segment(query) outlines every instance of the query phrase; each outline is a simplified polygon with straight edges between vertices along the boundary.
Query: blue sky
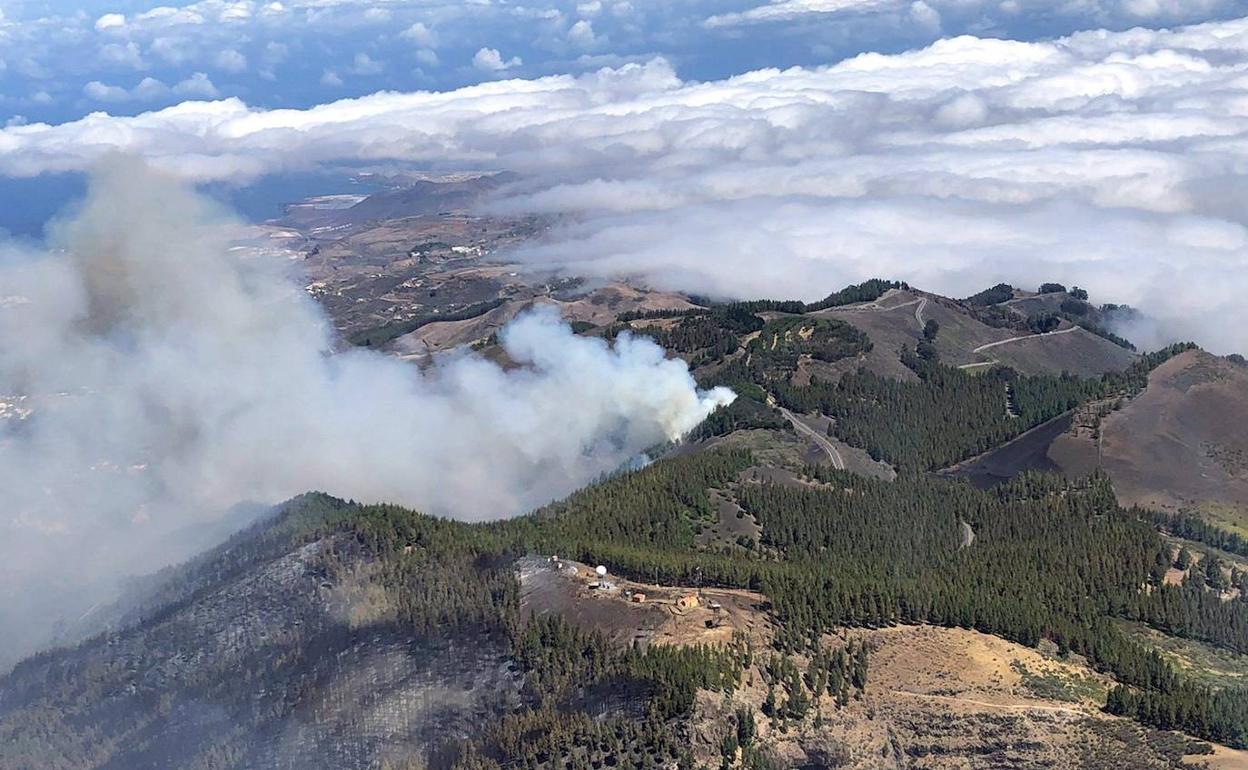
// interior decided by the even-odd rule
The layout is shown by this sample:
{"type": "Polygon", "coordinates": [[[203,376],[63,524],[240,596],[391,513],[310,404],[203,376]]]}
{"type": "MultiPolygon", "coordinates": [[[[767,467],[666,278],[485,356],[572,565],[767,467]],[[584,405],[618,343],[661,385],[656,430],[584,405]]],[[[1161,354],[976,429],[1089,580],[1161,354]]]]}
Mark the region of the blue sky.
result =
{"type": "Polygon", "coordinates": [[[445,90],[494,79],[583,72],[663,55],[684,79],[713,80],[766,67],[808,66],[833,62],[864,51],[896,52],[962,33],[1034,41],[1092,28],[1123,29],[1227,18],[1242,14],[1245,3],[1228,0],[995,0],[624,0],[577,0],[566,2],[303,0],[202,0],[192,3],[116,0],[84,2],[0,0],[0,122],[65,122],[97,110],[125,116],[191,99],[235,97],[259,107],[302,107],[382,90],[445,90]]]}

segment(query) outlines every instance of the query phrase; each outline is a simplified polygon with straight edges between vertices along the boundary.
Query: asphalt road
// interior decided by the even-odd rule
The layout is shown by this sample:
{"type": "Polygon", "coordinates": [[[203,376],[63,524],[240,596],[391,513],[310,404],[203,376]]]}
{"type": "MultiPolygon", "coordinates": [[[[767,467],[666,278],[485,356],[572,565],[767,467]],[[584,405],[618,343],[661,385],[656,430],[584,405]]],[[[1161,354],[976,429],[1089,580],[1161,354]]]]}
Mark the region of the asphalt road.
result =
{"type": "Polygon", "coordinates": [[[784,407],[779,407],[780,412],[793,426],[797,432],[810,438],[828,455],[835,469],[845,470],[845,464],[842,457],[834,445],[824,436],[804,423],[784,407]]]}

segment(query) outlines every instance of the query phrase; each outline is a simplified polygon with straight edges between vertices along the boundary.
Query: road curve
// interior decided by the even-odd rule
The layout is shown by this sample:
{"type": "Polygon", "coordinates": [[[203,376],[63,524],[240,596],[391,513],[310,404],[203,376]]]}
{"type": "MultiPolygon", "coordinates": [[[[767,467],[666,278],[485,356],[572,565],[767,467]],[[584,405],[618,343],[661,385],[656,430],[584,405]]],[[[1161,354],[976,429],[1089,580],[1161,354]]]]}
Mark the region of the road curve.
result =
{"type": "Polygon", "coordinates": [[[978,353],[988,349],[1009,343],[1025,340],[1031,340],[1046,337],[1067,334],[1075,331],[1081,327],[1078,326],[1072,326],[1068,328],[1051,332],[1019,336],[985,344],[973,349],[972,353],[978,353]]]}
{"type": "Polygon", "coordinates": [[[922,313],[928,302],[928,298],[921,298],[919,301],[914,313],[915,318],[921,331],[924,327],[924,320],[922,316],[922,313]]]}
{"type": "Polygon", "coordinates": [[[811,428],[802,422],[792,413],[784,407],[779,407],[780,412],[793,426],[796,431],[812,439],[829,457],[835,469],[844,470],[845,466],[843,459],[836,447],[817,431],[811,428]]]}

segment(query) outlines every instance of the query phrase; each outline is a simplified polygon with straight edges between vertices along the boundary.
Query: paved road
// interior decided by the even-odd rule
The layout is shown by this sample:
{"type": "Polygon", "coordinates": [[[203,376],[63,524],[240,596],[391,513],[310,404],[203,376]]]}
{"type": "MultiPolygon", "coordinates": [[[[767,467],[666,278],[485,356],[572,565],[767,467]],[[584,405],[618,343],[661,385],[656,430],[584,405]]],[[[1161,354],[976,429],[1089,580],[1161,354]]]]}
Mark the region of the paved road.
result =
{"type": "Polygon", "coordinates": [[[1068,327],[1070,328],[1044,333],[1019,336],[985,344],[973,349],[972,353],[978,353],[988,349],[1009,343],[1025,340],[1031,340],[1046,337],[1067,334],[1075,331],[1081,327],[1076,326],[1068,327]]]}
{"type": "Polygon", "coordinates": [[[839,470],[845,470],[845,465],[843,459],[834,445],[824,436],[804,423],[784,407],[779,407],[780,413],[792,424],[796,431],[812,439],[829,457],[834,467],[839,470]]]}

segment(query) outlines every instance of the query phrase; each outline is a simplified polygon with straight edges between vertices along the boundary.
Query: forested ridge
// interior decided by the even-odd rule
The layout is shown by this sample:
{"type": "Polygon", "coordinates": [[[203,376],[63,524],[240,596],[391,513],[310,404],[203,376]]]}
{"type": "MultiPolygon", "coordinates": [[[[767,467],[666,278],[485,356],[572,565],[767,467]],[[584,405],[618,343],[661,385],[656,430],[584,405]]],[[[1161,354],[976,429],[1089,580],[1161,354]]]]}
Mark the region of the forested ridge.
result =
{"type": "Polygon", "coordinates": [[[800,412],[818,411],[834,418],[834,435],[905,471],[924,471],[944,467],[994,447],[1091,399],[1133,396],[1145,388],[1149,372],[1168,359],[1195,346],[1181,343],[1141,357],[1124,372],[1110,372],[1097,379],[1071,376],[1022,375],[1007,367],[996,367],[974,375],[903,350],[902,362],[918,375],[918,382],[902,382],[863,369],[843,376],[836,384],[813,381],[805,387],[781,381],[771,387],[779,403],[800,412]],[[1007,397],[1014,409],[1007,409],[1007,397]]]}
{"type": "Polygon", "coordinates": [[[815,468],[807,472],[830,486],[824,490],[742,484],[737,500],[763,527],[755,558],[692,551],[692,522],[707,515],[706,486],[723,487],[748,459],[728,454],[729,468],[708,466],[692,486],[672,475],[655,504],[641,503],[650,516],[630,517],[628,500],[646,500],[628,479],[615,481],[540,513],[515,550],[558,549],[644,579],[678,583],[694,580],[763,590],[783,623],[776,640],[781,649],[802,650],[835,626],[925,622],[973,628],[1031,645],[1050,638],[1064,651],[1078,652],[1125,684],[1108,706],[1159,726],[1180,728],[1238,746],[1248,741],[1242,716],[1222,706],[1227,695],[1202,691],[1182,680],[1158,655],[1121,636],[1107,619],[1116,616],[1138,619],[1165,631],[1239,650],[1246,639],[1244,602],[1230,605],[1197,588],[1175,589],[1161,584],[1169,551],[1143,516],[1118,509],[1107,479],[1098,476],[1078,487],[1052,478],[1026,476],[989,494],[915,475],[980,453],[1089,400],[1133,396],[1145,387],[1150,370],[1191,345],[1178,345],[1141,357],[1129,370],[1095,379],[1022,375],[1001,366],[976,376],[943,365],[928,351],[902,352],[902,361],[918,375],[917,383],[898,382],[861,369],[833,383],[792,384],[799,355],[835,362],[870,351],[870,340],[846,324],[788,316],[764,323],[751,312],[798,309],[749,303],[684,315],[677,325],[656,335],[661,342],[707,363],[735,356],[702,384],[730,384],[746,397],[708,422],[701,435],[722,434],[741,427],[774,427],[778,421],[762,403],[768,394],[796,411],[819,411],[834,418],[832,433],[909,474],[893,485],[815,468]],[[615,531],[579,531],[572,513],[580,504],[596,512],[589,520],[620,522],[615,531]],[[960,520],[975,528],[976,547],[963,551],[956,542],[960,520]],[[679,500],[684,511],[676,519],[658,520],[661,500],[679,500]],[[744,351],[733,340],[757,331],[744,351]]]}
{"type": "MultiPolygon", "coordinates": [[[[1150,702],[1185,704],[1197,690],[1158,655],[1119,633],[1110,618],[1135,618],[1170,633],[1241,650],[1248,641],[1248,601],[1223,602],[1195,588],[1163,588],[1162,579],[1171,562],[1170,550],[1149,521],[1117,506],[1107,479],[1099,476],[1078,483],[1032,473],[988,491],[925,476],[889,483],[822,468],[808,469],[816,488],[734,482],[738,472],[752,463],[748,454],[712,452],[663,462],[620,476],[522,519],[477,526],[441,522],[385,505],[362,508],[351,524],[374,549],[394,551],[415,544],[417,553],[403,555],[391,576],[396,589],[416,595],[408,586],[429,579],[428,559],[438,552],[456,554],[456,563],[500,565],[475,581],[469,572],[460,586],[443,582],[438,594],[458,597],[455,609],[445,614],[426,600],[407,606],[408,621],[420,629],[452,617],[496,618],[505,628],[515,600],[506,588],[507,554],[560,552],[648,581],[689,584],[697,577],[708,584],[754,588],[769,596],[781,625],[776,640],[779,650],[806,651],[834,627],[924,623],[972,628],[1033,646],[1044,638],[1085,657],[1150,702]],[[763,541],[751,557],[694,548],[694,524],[710,506],[705,489],[735,485],[739,503],[763,525],[763,541]],[[977,534],[973,548],[959,548],[958,520],[967,521],[977,534]]],[[[1247,725],[1211,695],[1206,709],[1173,707],[1180,721],[1166,725],[1239,746],[1248,745],[1247,725]]]]}
{"type": "MultiPolygon", "coordinates": [[[[822,697],[842,708],[870,675],[868,648],[828,645],[838,628],[923,624],[973,629],[1033,647],[1048,639],[1062,656],[1076,654],[1117,681],[1106,702],[1108,712],[1238,747],[1248,747],[1248,690],[1197,684],[1155,651],[1121,631],[1117,619],[1137,621],[1161,632],[1248,655],[1248,593],[1227,599],[1217,561],[1207,558],[1177,587],[1163,580],[1177,560],[1159,528],[1243,554],[1243,541],[1189,517],[1120,508],[1104,474],[1076,480],[1029,472],[986,491],[927,473],[979,454],[1087,401],[1129,398],[1145,388],[1150,370],[1192,346],[1178,345],[1140,357],[1125,371],[1089,378],[1024,375],[1000,366],[974,375],[940,363],[931,345],[897,351],[916,378],[903,383],[852,365],[874,349],[870,337],[846,322],[800,315],[813,309],[877,299],[898,283],[871,280],[815,303],[747,302],[635,315],[673,321],[639,331],[702,367],[700,385],[728,384],[740,395],[734,404],[711,415],[690,440],[751,428],[787,429],[787,422],[769,403],[832,417],[831,434],[898,469],[896,481],[871,479],[823,466],[798,467],[799,483],[756,482],[745,472],[759,463],[747,450],[714,450],[680,454],[611,477],[522,517],[480,525],[439,519],[396,505],[363,505],[318,494],[303,495],[218,549],[151,582],[128,621],[154,627],[262,563],[295,549],[318,546],[317,567],[331,587],[365,559],[375,588],[373,628],[416,644],[496,645],[523,673],[520,706],[498,712],[478,737],[448,746],[447,763],[461,769],[691,766],[685,719],[699,690],[730,694],[757,664],[769,693],[759,713],[740,711],[722,740],[725,764],[760,769],[775,766],[752,736],[756,717],[780,725],[805,718],[822,697]],[[555,616],[522,620],[517,558],[556,553],[649,583],[752,589],[766,595],[776,625],[772,649],[759,650],[740,637],[724,647],[624,647],[555,616]],[[704,544],[697,532],[718,514],[710,489],[738,504],[762,530],[744,545],[704,544]],[[803,359],[851,365],[838,381],[794,382],[803,359]],[[611,706],[592,718],[580,704],[595,699],[611,706]]],[[[79,743],[54,743],[69,718],[84,735],[115,728],[85,705],[126,692],[140,703],[168,703],[156,680],[135,678],[133,663],[99,665],[53,651],[21,663],[9,680],[27,685],[0,689],[0,760],[54,755],[45,770],[80,767],[79,743]],[[49,697],[73,703],[69,710],[50,705],[49,697]]],[[[200,697],[242,698],[235,721],[266,730],[324,687],[322,679],[299,668],[357,633],[326,620],[322,627],[286,629],[274,652],[236,662],[232,680],[205,672],[180,684],[200,697]],[[248,701],[242,682],[261,682],[288,670],[298,670],[280,692],[248,701]]],[[[227,741],[203,748],[199,768],[236,768],[241,750],[227,741]]],[[[159,745],[156,717],[130,727],[135,746],[159,745]]],[[[104,649],[116,640],[101,636],[82,649],[104,649]]],[[[998,300],[1000,286],[971,304],[998,300]]]]}

